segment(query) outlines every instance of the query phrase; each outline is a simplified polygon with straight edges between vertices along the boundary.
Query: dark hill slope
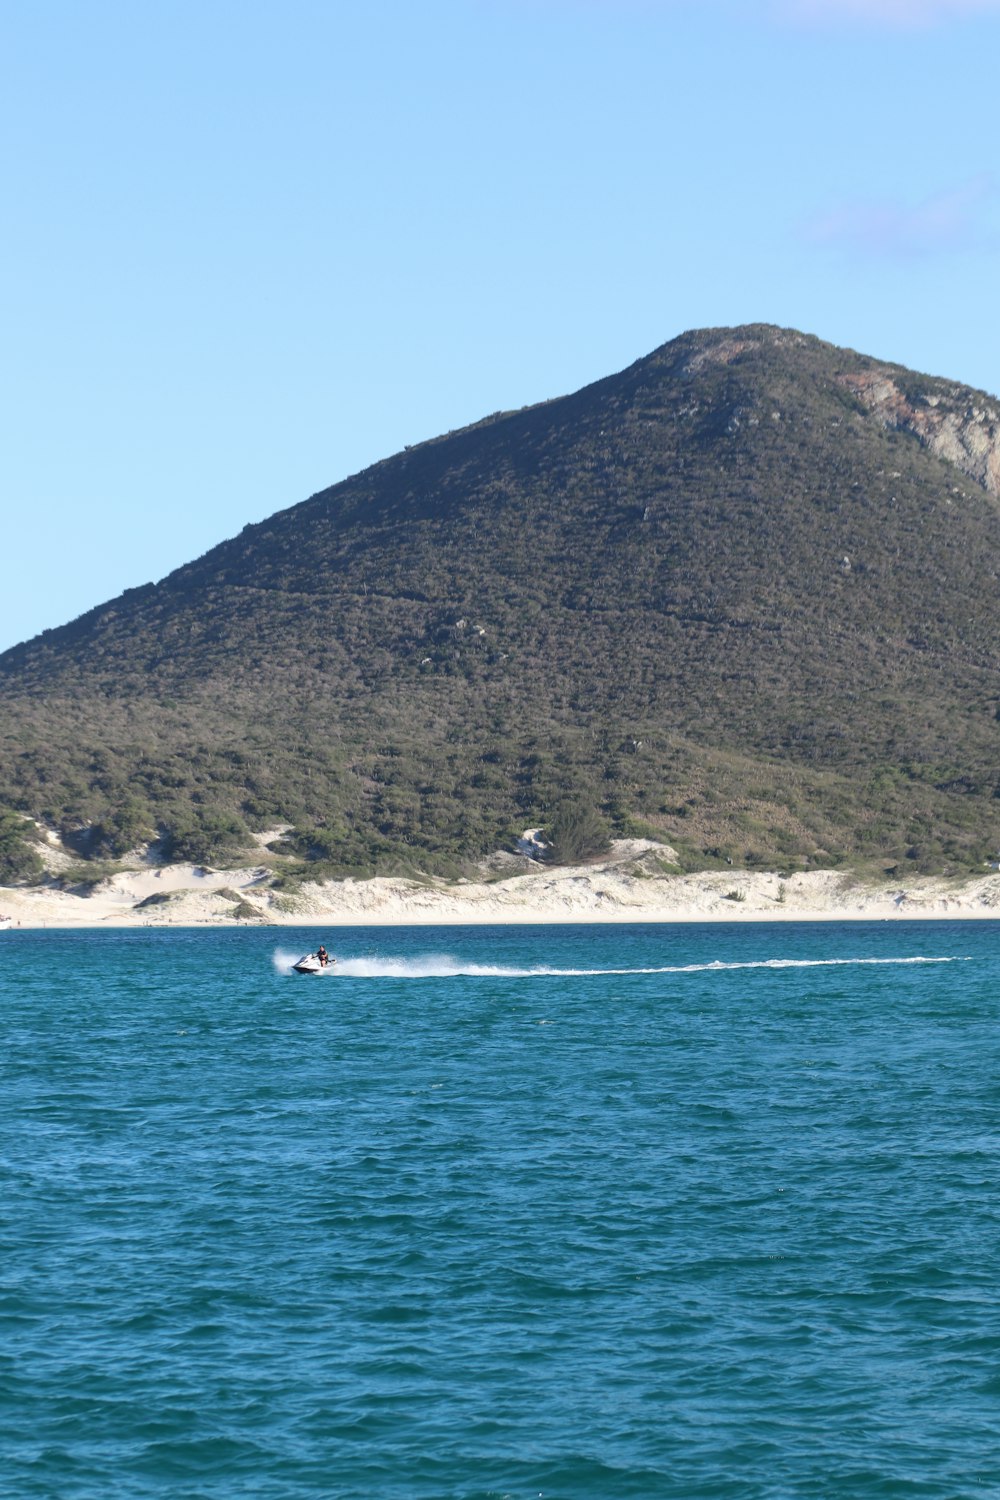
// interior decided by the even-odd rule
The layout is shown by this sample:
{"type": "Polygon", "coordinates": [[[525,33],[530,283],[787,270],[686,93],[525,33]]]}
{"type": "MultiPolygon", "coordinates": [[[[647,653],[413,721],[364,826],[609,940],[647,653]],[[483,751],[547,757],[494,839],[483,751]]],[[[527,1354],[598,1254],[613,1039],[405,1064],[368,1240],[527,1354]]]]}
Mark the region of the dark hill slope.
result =
{"type": "Polygon", "coordinates": [[[1000,413],[989,397],[775,328],[757,327],[687,334],[621,373],[563,399],[502,416],[402,453],[252,528],[184,568],[0,657],[3,735],[0,800],[62,824],[98,824],[92,846],[117,847],[155,824],[172,829],[177,852],[200,852],[280,819],[294,823],[310,845],[342,863],[479,853],[568,793],[601,806],[619,827],[638,817],[691,851],[722,848],[734,860],[907,853],[926,865],[977,858],[998,840],[1000,413]]]}

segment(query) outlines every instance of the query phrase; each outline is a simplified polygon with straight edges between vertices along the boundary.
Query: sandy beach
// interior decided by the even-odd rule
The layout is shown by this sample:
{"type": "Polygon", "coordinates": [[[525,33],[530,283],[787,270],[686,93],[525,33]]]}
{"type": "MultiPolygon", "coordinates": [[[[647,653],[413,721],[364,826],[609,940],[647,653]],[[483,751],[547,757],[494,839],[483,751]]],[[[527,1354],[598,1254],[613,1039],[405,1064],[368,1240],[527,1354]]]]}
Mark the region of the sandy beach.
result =
{"type": "Polygon", "coordinates": [[[608,858],[596,863],[555,869],[529,860],[500,855],[482,879],[452,881],[387,877],[307,883],[293,894],[271,889],[272,869],[259,864],[221,871],[190,865],[154,866],[138,863],[88,888],[60,889],[55,883],[0,889],[0,912],[12,929],[266,924],[302,926],[496,923],[871,920],[1000,918],[1000,871],[961,881],[942,878],[884,879],[875,884],[835,870],[781,875],[737,870],[680,875],[662,873],[671,851],[643,840],[617,841],[608,858]]]}

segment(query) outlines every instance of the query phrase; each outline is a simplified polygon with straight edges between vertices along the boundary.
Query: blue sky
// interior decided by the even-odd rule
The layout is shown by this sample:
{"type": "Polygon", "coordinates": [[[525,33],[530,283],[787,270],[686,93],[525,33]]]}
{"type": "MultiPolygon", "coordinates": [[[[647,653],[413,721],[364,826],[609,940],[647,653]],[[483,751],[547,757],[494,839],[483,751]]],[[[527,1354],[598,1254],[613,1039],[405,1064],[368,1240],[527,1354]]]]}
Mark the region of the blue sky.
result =
{"type": "Polygon", "coordinates": [[[995,100],[1000,46],[1000,0],[372,0],[365,4],[259,0],[0,0],[0,152],[3,156],[0,401],[3,567],[0,649],[171,570],[242,528],[409,444],[503,409],[561,394],[618,369],[688,328],[768,320],[1000,393],[1000,170],[995,100]]]}

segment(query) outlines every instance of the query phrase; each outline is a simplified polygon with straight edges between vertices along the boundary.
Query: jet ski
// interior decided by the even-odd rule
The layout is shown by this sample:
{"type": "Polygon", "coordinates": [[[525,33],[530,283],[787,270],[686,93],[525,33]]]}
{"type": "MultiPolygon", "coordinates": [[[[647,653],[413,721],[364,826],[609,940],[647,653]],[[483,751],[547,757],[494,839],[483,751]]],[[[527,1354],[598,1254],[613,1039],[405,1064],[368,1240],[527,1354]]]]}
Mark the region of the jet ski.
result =
{"type": "Polygon", "coordinates": [[[336,959],[332,957],[328,958],[327,963],[323,964],[316,953],[312,953],[305,956],[292,966],[294,972],[301,974],[320,974],[335,965],[336,959]]]}

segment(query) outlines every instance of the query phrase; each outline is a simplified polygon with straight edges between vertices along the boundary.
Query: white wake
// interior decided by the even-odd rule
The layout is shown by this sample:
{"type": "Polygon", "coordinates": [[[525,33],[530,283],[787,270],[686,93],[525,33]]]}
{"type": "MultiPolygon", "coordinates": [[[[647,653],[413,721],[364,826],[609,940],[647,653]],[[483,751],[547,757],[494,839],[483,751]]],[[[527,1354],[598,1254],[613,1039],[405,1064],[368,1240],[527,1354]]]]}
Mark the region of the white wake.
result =
{"type": "MultiPolygon", "coordinates": [[[[964,960],[953,957],[869,957],[814,959],[772,959],[749,961],[714,962],[625,968],[568,968],[540,965],[526,967],[475,963],[443,955],[425,955],[413,958],[391,957],[341,957],[323,973],[323,977],[414,979],[459,977],[510,978],[666,975],[705,972],[762,969],[806,969],[815,967],[942,964],[964,960]]],[[[302,954],[277,949],[272,958],[275,970],[289,975],[302,954]]]]}

